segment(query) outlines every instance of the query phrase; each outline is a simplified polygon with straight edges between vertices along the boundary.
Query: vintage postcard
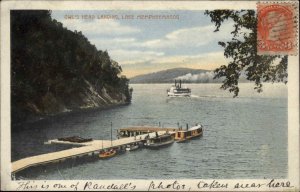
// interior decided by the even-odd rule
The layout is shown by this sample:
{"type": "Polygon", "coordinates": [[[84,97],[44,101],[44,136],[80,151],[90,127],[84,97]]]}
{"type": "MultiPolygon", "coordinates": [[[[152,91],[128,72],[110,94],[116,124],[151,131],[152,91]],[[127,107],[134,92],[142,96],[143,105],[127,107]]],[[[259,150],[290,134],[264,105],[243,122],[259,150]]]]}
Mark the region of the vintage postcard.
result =
{"type": "Polygon", "coordinates": [[[1,190],[34,191],[226,191],[299,191],[299,1],[77,1],[1,1],[1,190]]]}

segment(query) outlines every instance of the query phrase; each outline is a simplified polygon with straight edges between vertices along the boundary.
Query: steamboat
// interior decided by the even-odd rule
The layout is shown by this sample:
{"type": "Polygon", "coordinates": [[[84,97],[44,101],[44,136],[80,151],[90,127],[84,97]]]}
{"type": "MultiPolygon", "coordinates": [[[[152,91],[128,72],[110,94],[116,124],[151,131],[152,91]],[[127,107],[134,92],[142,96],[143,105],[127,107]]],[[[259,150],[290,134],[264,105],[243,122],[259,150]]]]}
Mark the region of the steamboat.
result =
{"type": "Polygon", "coordinates": [[[175,85],[171,85],[173,86],[171,88],[167,90],[167,93],[168,97],[190,97],[191,95],[191,89],[186,87],[182,87],[182,83],[180,79],[178,84],[176,80],[175,81],[175,85]]]}

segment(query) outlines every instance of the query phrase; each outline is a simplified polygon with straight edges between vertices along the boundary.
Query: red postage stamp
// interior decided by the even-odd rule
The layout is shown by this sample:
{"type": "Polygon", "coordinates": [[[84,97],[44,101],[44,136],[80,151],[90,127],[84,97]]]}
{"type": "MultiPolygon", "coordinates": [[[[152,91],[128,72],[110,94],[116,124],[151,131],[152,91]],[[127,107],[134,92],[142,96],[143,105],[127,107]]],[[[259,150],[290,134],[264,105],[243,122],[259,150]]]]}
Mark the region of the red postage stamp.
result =
{"type": "Polygon", "coordinates": [[[297,14],[298,14],[297,7],[295,3],[261,3],[261,2],[257,4],[258,21],[257,26],[257,50],[258,54],[263,55],[296,55],[298,48],[297,31],[298,27],[297,14]]]}

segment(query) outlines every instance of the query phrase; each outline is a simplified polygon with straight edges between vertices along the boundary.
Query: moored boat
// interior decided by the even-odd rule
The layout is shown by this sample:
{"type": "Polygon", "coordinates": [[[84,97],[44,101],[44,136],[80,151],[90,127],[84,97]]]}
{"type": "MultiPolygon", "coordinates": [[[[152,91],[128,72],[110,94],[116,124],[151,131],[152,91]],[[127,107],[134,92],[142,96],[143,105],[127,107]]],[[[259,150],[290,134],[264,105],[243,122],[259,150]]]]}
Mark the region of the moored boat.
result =
{"type": "Polygon", "coordinates": [[[170,131],[175,132],[177,128],[170,128],[172,127],[166,128],[167,127],[162,128],[159,124],[159,126],[135,126],[124,128],[118,129],[117,132],[117,137],[120,138],[136,137],[137,139],[141,139],[141,135],[142,135],[154,132],[163,131],[170,131]]]}
{"type": "Polygon", "coordinates": [[[144,145],[145,145],[145,147],[152,149],[158,149],[158,148],[170,145],[174,143],[174,136],[171,134],[165,133],[167,134],[161,135],[159,136],[156,132],[156,137],[150,138],[147,139],[144,145]]]}
{"type": "Polygon", "coordinates": [[[126,151],[131,151],[135,150],[139,148],[139,145],[135,144],[131,144],[133,145],[127,145],[126,147],[126,151]]]}
{"type": "Polygon", "coordinates": [[[198,124],[194,125],[196,126],[190,128],[189,130],[188,128],[185,130],[178,130],[175,134],[175,139],[178,143],[187,141],[187,140],[199,137],[203,135],[203,129],[202,125],[198,124]]]}
{"type": "Polygon", "coordinates": [[[84,138],[77,136],[74,136],[70,137],[58,138],[58,141],[66,141],[75,143],[79,143],[90,142],[94,140],[91,138],[84,138]]]}
{"type": "MultiPolygon", "coordinates": [[[[102,151],[99,153],[99,158],[102,159],[107,159],[112,157],[116,155],[117,154],[117,150],[113,148],[103,150],[104,149],[103,146],[103,139],[102,142],[102,151]]],[[[112,140],[112,122],[111,125],[111,147],[113,147],[112,140]]]]}
{"type": "Polygon", "coordinates": [[[191,95],[191,89],[186,87],[182,87],[181,79],[178,84],[175,79],[175,85],[173,85],[169,90],[168,88],[167,93],[168,97],[190,97],[191,95]]]}
{"type": "Polygon", "coordinates": [[[107,151],[104,151],[100,152],[99,157],[101,159],[107,159],[112,157],[116,155],[117,152],[115,151],[117,150],[111,149],[107,151]]]}

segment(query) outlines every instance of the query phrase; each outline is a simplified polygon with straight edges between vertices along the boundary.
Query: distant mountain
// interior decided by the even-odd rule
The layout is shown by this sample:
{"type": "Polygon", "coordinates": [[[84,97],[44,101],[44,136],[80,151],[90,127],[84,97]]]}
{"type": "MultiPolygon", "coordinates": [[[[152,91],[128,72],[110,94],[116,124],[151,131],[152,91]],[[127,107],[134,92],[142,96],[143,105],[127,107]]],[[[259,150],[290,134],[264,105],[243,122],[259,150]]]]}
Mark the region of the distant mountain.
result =
{"type": "Polygon", "coordinates": [[[217,82],[221,82],[221,80],[214,80],[213,78],[214,74],[213,71],[209,70],[196,69],[184,68],[172,68],[174,69],[170,69],[157,72],[148,74],[135,76],[130,79],[130,83],[170,83],[174,82],[175,79],[180,79],[184,81],[186,83],[204,83],[217,82]]]}

